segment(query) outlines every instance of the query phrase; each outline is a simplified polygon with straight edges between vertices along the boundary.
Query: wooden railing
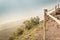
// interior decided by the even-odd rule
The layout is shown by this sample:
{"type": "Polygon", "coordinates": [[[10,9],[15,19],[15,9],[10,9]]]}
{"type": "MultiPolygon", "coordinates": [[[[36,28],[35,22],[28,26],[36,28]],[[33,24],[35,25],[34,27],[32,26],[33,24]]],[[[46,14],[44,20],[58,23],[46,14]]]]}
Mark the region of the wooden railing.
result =
{"type": "Polygon", "coordinates": [[[59,20],[53,16],[51,15],[47,12],[46,14],[54,20],[59,24],[60,24],[60,20],[59,20]]]}

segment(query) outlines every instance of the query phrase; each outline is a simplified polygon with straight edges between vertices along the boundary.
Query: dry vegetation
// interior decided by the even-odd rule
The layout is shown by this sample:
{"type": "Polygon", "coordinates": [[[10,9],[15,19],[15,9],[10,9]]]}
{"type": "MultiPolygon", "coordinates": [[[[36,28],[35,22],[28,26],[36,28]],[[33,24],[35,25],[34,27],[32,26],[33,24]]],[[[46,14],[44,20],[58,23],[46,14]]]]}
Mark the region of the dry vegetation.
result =
{"type": "Polygon", "coordinates": [[[29,20],[24,21],[22,27],[23,28],[18,28],[16,32],[13,33],[13,36],[9,37],[9,40],[42,40],[43,39],[42,35],[43,37],[42,33],[43,35],[43,29],[42,31],[43,27],[43,23],[42,20],[40,24],[40,20],[38,16],[33,18],[32,18],[29,20]]]}

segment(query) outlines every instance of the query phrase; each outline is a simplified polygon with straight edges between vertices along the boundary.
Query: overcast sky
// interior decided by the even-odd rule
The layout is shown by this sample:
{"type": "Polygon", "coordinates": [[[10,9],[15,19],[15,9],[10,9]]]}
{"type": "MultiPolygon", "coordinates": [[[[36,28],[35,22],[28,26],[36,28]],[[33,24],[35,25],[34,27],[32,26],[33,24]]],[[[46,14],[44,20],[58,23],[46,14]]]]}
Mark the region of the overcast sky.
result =
{"type": "Polygon", "coordinates": [[[42,19],[43,19],[43,9],[45,8],[49,9],[54,7],[57,3],[57,0],[0,0],[0,24],[6,23],[9,22],[18,20],[22,20],[27,19],[31,17],[38,16],[42,19]]]}

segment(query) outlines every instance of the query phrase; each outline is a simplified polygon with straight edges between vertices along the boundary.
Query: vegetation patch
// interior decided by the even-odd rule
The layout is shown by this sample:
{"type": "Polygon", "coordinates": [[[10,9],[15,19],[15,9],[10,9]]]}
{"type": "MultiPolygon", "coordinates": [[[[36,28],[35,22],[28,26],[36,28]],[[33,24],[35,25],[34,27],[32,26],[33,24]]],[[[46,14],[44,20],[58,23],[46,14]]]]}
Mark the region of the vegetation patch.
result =
{"type": "Polygon", "coordinates": [[[22,39],[24,36],[32,32],[37,26],[40,22],[40,20],[38,16],[33,18],[32,18],[29,20],[24,21],[22,27],[22,28],[18,28],[16,32],[14,32],[12,37],[9,37],[9,40],[16,40],[20,38],[22,39]],[[26,28],[23,29],[23,27],[24,27],[26,28]],[[24,25],[24,26],[23,26],[23,25],[24,25]]]}

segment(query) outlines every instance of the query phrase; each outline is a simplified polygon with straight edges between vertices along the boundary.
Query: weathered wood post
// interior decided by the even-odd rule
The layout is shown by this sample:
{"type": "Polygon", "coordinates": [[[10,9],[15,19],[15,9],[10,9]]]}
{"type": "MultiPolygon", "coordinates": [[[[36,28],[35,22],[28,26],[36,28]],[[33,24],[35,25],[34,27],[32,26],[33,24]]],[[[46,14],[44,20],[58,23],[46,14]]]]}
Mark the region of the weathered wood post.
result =
{"type": "Polygon", "coordinates": [[[57,6],[55,6],[55,11],[57,8],[57,6]]]}
{"type": "Polygon", "coordinates": [[[59,0],[58,1],[58,9],[59,7],[59,0]]]}
{"type": "Polygon", "coordinates": [[[46,21],[47,13],[47,9],[44,9],[44,28],[43,26],[44,29],[43,40],[46,40],[46,21]]]}
{"type": "Polygon", "coordinates": [[[58,3],[58,7],[59,9],[59,5],[58,3]]]}

